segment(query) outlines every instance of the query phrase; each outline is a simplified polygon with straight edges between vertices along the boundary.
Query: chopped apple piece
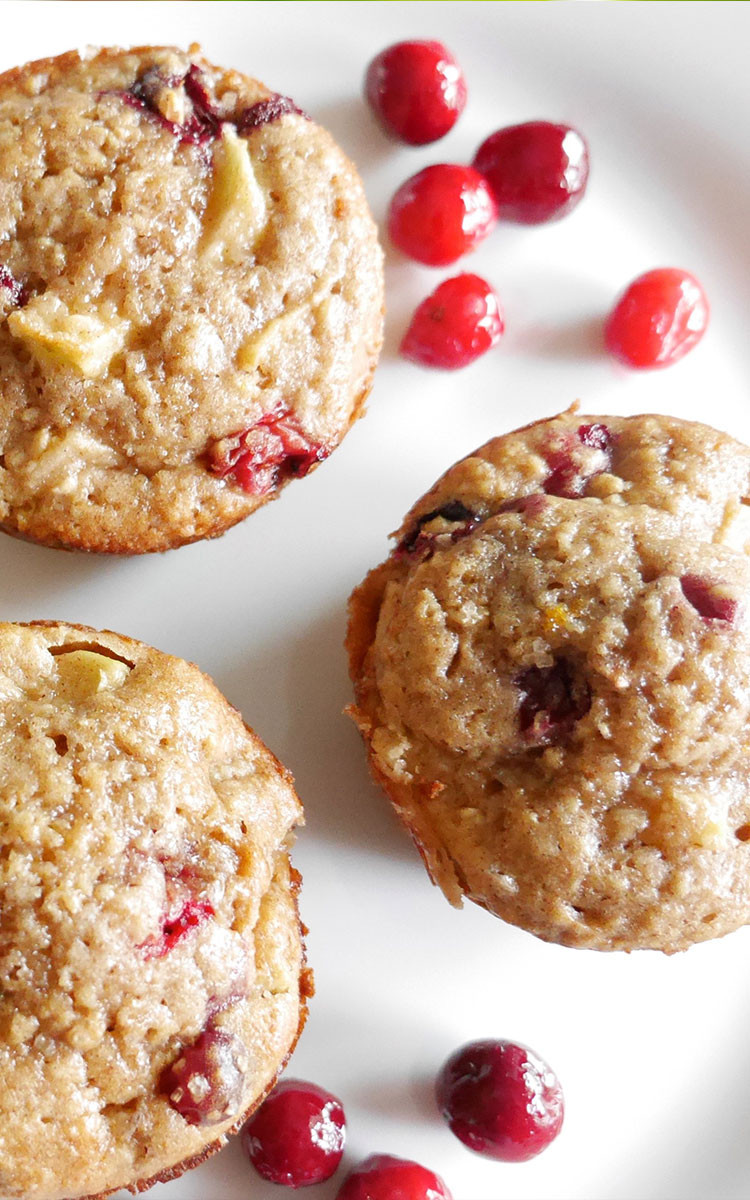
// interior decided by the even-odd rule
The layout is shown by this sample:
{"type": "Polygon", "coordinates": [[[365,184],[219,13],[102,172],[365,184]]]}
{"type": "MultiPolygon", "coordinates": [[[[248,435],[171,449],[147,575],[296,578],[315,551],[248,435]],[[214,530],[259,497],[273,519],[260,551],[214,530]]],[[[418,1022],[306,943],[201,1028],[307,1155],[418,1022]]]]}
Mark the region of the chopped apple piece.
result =
{"type": "Polygon", "coordinates": [[[53,295],[46,293],[31,300],[25,307],[10,314],[8,324],[11,334],[25,342],[30,350],[39,360],[72,366],[87,378],[96,378],[105,373],[113,357],[124,348],[128,326],[126,322],[118,318],[105,319],[93,313],[79,314],[71,313],[66,303],[53,295]]]}
{"type": "Polygon", "coordinates": [[[83,701],[102,691],[119,687],[128,675],[130,667],[124,662],[90,650],[76,650],[57,652],[57,660],[60,689],[67,698],[74,701],[83,701]]]}
{"type": "Polygon", "coordinates": [[[246,139],[240,138],[231,125],[223,124],[221,138],[216,144],[213,160],[214,167],[213,182],[203,220],[204,227],[201,248],[204,253],[218,253],[231,256],[232,252],[244,252],[252,245],[266,221],[266,202],[253,170],[246,139]]]}

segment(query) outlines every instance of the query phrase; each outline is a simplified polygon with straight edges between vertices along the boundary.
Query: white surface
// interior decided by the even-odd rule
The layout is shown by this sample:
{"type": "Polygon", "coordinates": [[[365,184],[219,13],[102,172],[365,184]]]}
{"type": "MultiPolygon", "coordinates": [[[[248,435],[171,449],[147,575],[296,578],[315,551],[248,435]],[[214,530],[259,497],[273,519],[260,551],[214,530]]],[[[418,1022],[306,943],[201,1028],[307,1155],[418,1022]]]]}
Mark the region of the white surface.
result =
{"type": "MultiPolygon", "coordinates": [[[[414,304],[447,274],[388,257],[388,343],[366,417],[315,475],[217,542],[132,562],[87,558],[1,541],[0,612],[10,618],[54,617],[114,628],[200,663],[295,774],[309,819],[296,856],[305,878],[303,905],[319,993],[290,1071],[332,1088],[345,1102],[349,1126],[348,1163],[377,1150],[413,1157],[443,1174],[456,1200],[737,1200],[750,1194],[749,929],[670,959],[656,954],[600,955],[545,945],[471,907],[457,913],[431,888],[415,853],[368,777],[358,736],[341,711],[350,695],[341,643],[348,591],[386,552],[386,533],[444,467],[490,436],[581,399],[585,410],[607,413],[650,409],[703,419],[750,440],[748,315],[750,308],[749,6],[738,4],[9,3],[2,4],[2,67],[86,43],[202,42],[209,57],[253,74],[295,99],[333,132],[359,164],[378,220],[397,184],[430,161],[468,161],[480,140],[499,125],[537,117],[572,121],[590,138],[593,167],[587,198],[569,219],[536,230],[505,226],[459,268],[487,274],[506,304],[509,332],[499,349],[462,374],[430,374],[394,357],[404,324],[414,304]],[[525,1040],[553,1063],[566,1090],[567,1120],[559,1142],[532,1163],[512,1167],[475,1158],[454,1139],[433,1109],[430,1082],[443,1059],[459,1043],[484,1035],[525,1040]],[[446,140],[420,150],[398,148],[381,136],[360,99],[361,75],[374,52],[404,36],[443,38],[464,65],[471,97],[467,111],[446,140]],[[613,366],[599,350],[601,321],[615,294],[636,274],[654,265],[684,265],[704,281],[714,318],[704,344],[674,369],[636,376],[613,366]]],[[[154,1200],[279,1200],[288,1193],[259,1181],[235,1145],[181,1181],[155,1188],[154,1200]]],[[[305,1193],[312,1200],[333,1200],[342,1175],[305,1193]]]]}

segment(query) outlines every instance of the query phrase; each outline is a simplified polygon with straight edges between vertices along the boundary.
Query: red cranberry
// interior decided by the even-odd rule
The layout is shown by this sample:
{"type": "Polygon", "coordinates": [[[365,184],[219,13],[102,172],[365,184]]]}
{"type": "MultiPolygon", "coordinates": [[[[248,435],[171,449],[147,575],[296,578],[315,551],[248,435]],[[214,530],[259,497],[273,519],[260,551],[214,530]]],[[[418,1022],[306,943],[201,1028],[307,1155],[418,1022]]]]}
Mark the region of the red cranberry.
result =
{"type": "Polygon", "coordinates": [[[284,115],[293,114],[303,117],[309,121],[309,117],[290,98],[278,94],[274,95],[256,103],[243,111],[237,120],[237,126],[239,134],[246,134],[258,127],[281,119],[284,115]]]}
{"type": "Polygon", "coordinates": [[[583,495],[590,480],[611,468],[611,453],[615,438],[606,425],[594,423],[580,425],[576,434],[566,432],[557,438],[544,454],[551,471],[542,484],[545,493],[565,498],[576,498],[583,495]],[[582,453],[581,447],[599,452],[595,455],[582,453]]]}
{"type": "Polygon", "coordinates": [[[169,1103],[189,1124],[202,1126],[218,1124],[239,1115],[241,1109],[246,1067],[246,1052],[244,1046],[236,1036],[227,1031],[209,1027],[189,1046],[183,1047],[175,1061],[162,1072],[159,1082],[159,1090],[166,1095],[169,1103]]]}
{"type": "Polygon", "coordinates": [[[610,353],[626,365],[638,368],[658,368],[667,366],[679,360],[700,341],[708,325],[709,307],[706,296],[698,280],[687,272],[672,268],[659,268],[645,273],[634,280],[622,294],[608,318],[605,328],[605,344],[610,353]]]}
{"type": "Polygon", "coordinates": [[[165,957],[185,936],[215,914],[210,901],[188,898],[180,902],[176,910],[167,914],[163,922],[161,932],[158,938],[151,938],[142,944],[141,948],[146,959],[165,957]]]}
{"type": "Polygon", "coordinates": [[[688,602],[692,605],[704,620],[720,620],[730,623],[734,621],[738,607],[737,600],[723,593],[714,582],[694,574],[686,574],[681,577],[680,582],[683,593],[688,602]]]}
{"type": "Polygon", "coordinates": [[[480,519],[460,501],[453,500],[421,516],[397,546],[394,553],[397,558],[427,558],[433,553],[436,546],[442,542],[446,544],[454,543],[466,536],[480,523],[480,519]],[[424,530],[424,526],[439,518],[457,526],[454,530],[433,533],[424,530]]]}
{"type": "Polygon", "coordinates": [[[556,1077],[547,1064],[527,1048],[507,1041],[484,1040],[468,1044],[455,1052],[444,1065],[437,1082],[438,1104],[453,1133],[472,1150],[492,1158],[515,1162],[526,1161],[543,1151],[557,1136],[563,1123],[564,1107],[562,1090],[556,1077]]]}
{"type": "Polygon", "coordinates": [[[0,291],[5,291],[9,294],[3,298],[9,306],[14,307],[25,304],[27,298],[24,286],[15,277],[9,269],[0,263],[0,291]]]}
{"type": "Polygon", "coordinates": [[[471,167],[445,164],[438,164],[424,169],[405,182],[395,194],[391,202],[388,220],[389,235],[394,244],[405,253],[420,262],[434,266],[449,264],[472,249],[487,236],[496,222],[497,212],[495,201],[485,179],[471,167]]]}
{"type": "Polygon", "coordinates": [[[248,429],[218,441],[209,447],[207,454],[209,470],[221,478],[231,478],[249,494],[263,496],[288,478],[304,476],[330,453],[329,447],[313,442],[302,432],[294,415],[280,405],[248,429]]]}
{"type": "Polygon", "coordinates": [[[335,1096],[311,1083],[291,1079],[280,1082],[260,1107],[245,1124],[242,1131],[242,1144],[251,1161],[261,1176],[270,1182],[296,1188],[323,1182],[334,1174],[342,1158],[346,1134],[344,1110],[340,1102],[335,1096]]]}
{"type": "Polygon", "coordinates": [[[526,224],[535,224],[559,218],[572,210],[582,198],[586,187],[589,170],[588,148],[584,138],[573,128],[544,121],[534,121],[498,130],[487,138],[478,149],[472,165],[486,177],[496,198],[500,218],[526,224]]]}
{"type": "Polygon", "coordinates": [[[567,658],[560,657],[549,667],[529,667],[519,674],[515,681],[521,694],[519,710],[519,724],[521,732],[529,740],[538,745],[557,743],[570,734],[576,722],[588,712],[591,706],[591,693],[588,684],[579,679],[567,658]]]}
{"type": "Polygon", "coordinates": [[[479,276],[472,274],[462,274],[445,281],[418,306],[399,348],[404,356],[420,364],[446,369],[457,369],[470,364],[498,342],[504,330],[504,319],[498,298],[492,288],[479,276]]]}
{"type": "Polygon", "coordinates": [[[158,67],[150,67],[134,82],[129,91],[121,93],[123,101],[132,107],[140,108],[175,136],[179,142],[203,147],[219,135],[221,122],[204,82],[203,72],[192,63],[184,78],[163,75],[158,67]],[[158,106],[158,100],[164,89],[176,88],[182,85],[191,103],[191,112],[183,123],[173,122],[163,115],[158,106]]]}
{"type": "Polygon", "coordinates": [[[405,41],[391,46],[380,53],[369,65],[365,81],[365,92],[368,102],[387,132],[412,145],[423,145],[437,140],[450,131],[466,104],[466,86],[461,68],[446,47],[435,41],[405,41]]]}
{"type": "Polygon", "coordinates": [[[452,1200],[451,1194],[440,1177],[431,1171],[414,1162],[387,1155],[372,1155],[359,1164],[348,1176],[336,1196],[336,1200],[452,1200]]]}

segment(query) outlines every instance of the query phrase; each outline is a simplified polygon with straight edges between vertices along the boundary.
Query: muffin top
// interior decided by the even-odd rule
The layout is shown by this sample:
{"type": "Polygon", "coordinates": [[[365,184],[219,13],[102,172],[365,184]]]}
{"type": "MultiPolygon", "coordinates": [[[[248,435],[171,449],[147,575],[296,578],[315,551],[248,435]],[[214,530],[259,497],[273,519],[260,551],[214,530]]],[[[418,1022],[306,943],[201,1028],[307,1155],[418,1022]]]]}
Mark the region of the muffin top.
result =
{"type": "Polygon", "coordinates": [[[373,768],[413,833],[434,879],[454,903],[465,896],[548,940],[603,949],[653,947],[670,951],[731,930],[750,920],[750,797],[748,793],[748,720],[750,716],[750,449],[709,428],[664,417],[602,418],[567,414],[494,440],[450,469],[404,519],[392,556],[353,593],[348,644],[357,697],[355,714],[368,742],[373,768]]]}
{"type": "Polygon", "coordinates": [[[196,52],[147,47],[47,59],[0,75],[0,521],[7,530],[48,544],[125,553],[159,550],[221,532],[327,456],[362,410],[382,338],[382,257],[359,177],[332,139],[287,99],[235,71],[216,69],[196,52]]]}
{"type": "Polygon", "coordinates": [[[175,1174],[215,1146],[269,1088],[295,1041],[304,1010],[305,975],[294,876],[288,864],[289,832],[301,813],[289,776],[203,674],[193,666],[129,639],[76,626],[0,624],[0,753],[3,783],[0,810],[0,1195],[27,1200],[51,1200],[100,1193],[175,1174]]]}

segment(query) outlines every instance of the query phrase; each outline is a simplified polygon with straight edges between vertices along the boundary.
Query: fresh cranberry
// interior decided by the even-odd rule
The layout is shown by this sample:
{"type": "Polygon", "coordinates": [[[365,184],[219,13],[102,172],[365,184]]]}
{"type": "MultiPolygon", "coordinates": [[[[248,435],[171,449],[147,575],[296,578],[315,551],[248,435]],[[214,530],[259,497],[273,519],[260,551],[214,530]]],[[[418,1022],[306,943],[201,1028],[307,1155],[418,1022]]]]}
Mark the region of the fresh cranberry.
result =
{"type": "Polygon", "coordinates": [[[330,1093],[312,1083],[291,1079],[280,1082],[260,1107],[245,1124],[242,1131],[242,1144],[251,1161],[261,1176],[270,1182],[296,1188],[323,1182],[334,1174],[342,1158],[346,1134],[344,1110],[339,1100],[330,1093]]]}
{"type": "Polygon", "coordinates": [[[426,1168],[412,1161],[382,1154],[369,1156],[350,1173],[337,1193],[336,1200],[452,1200],[451,1194],[440,1177],[426,1168]]]}
{"type": "Polygon", "coordinates": [[[387,132],[412,145],[422,145],[436,141],[450,131],[466,104],[466,86],[461,68],[447,48],[437,41],[406,41],[389,46],[372,60],[366,73],[365,92],[369,104],[387,132]]]}
{"type": "Polygon", "coordinates": [[[521,734],[539,746],[559,742],[569,735],[575,724],[589,711],[591,704],[591,693],[588,684],[580,679],[569,661],[561,656],[550,667],[528,667],[517,676],[515,681],[521,694],[519,710],[519,723],[521,734]]]}
{"type": "Polygon", "coordinates": [[[472,249],[487,236],[496,222],[497,210],[492,194],[484,178],[471,167],[445,164],[438,164],[426,168],[407,180],[394,195],[389,209],[388,228],[392,242],[407,255],[427,265],[437,266],[449,264],[472,249]]]}
{"type": "Polygon", "coordinates": [[[209,470],[221,478],[231,478],[244,490],[250,494],[260,496],[267,494],[287,478],[304,476],[330,453],[330,448],[310,440],[302,431],[294,416],[280,404],[248,429],[213,443],[207,453],[209,470]]]}
{"type": "Polygon", "coordinates": [[[419,305],[413,316],[400,347],[402,355],[420,364],[446,369],[456,369],[469,365],[498,342],[504,330],[504,319],[498,298],[487,282],[475,274],[462,274],[445,281],[419,305]]]}
{"type": "Polygon", "coordinates": [[[559,218],[572,210],[583,197],[589,173],[588,149],[584,138],[573,128],[544,121],[534,121],[498,130],[487,138],[478,149],[473,162],[474,167],[486,177],[496,198],[500,218],[525,224],[536,224],[559,218]]]}
{"type": "Polygon", "coordinates": [[[0,263],[0,291],[6,291],[8,295],[5,302],[12,307],[22,306],[26,301],[26,292],[23,284],[19,282],[8,268],[0,263]]]}
{"type": "Polygon", "coordinates": [[[737,613],[738,605],[737,600],[722,593],[715,582],[694,574],[686,574],[681,577],[680,582],[683,593],[688,602],[692,605],[704,620],[719,620],[732,623],[737,613]]]}
{"type": "Polygon", "coordinates": [[[438,1077],[437,1088],[438,1104],[453,1133],[472,1150],[492,1158],[515,1162],[525,1161],[537,1155],[553,1141],[560,1131],[564,1114],[563,1093],[556,1076],[545,1062],[526,1047],[502,1040],[481,1040],[462,1047],[448,1059],[438,1077]]]}
{"type": "Polygon", "coordinates": [[[237,120],[237,126],[239,134],[245,134],[258,127],[278,120],[288,114],[295,114],[309,120],[308,116],[290,98],[278,94],[274,95],[258,102],[243,111],[237,120]]]}
{"type": "Polygon", "coordinates": [[[645,273],[634,280],[619,298],[608,318],[605,328],[605,344],[611,354],[626,365],[638,368],[661,368],[678,361],[700,341],[708,325],[709,305],[701,284],[689,273],[675,268],[658,268],[645,273]]]}
{"type": "Polygon", "coordinates": [[[241,1109],[247,1057],[245,1047],[236,1036],[227,1031],[209,1027],[190,1045],[183,1047],[175,1061],[163,1070],[159,1082],[159,1091],[165,1094],[171,1106],[191,1125],[214,1125],[239,1115],[241,1109]]]}
{"type": "Polygon", "coordinates": [[[189,897],[179,903],[177,908],[165,917],[159,937],[149,939],[140,946],[146,959],[164,957],[188,934],[214,915],[214,910],[209,901],[189,897]]]}

